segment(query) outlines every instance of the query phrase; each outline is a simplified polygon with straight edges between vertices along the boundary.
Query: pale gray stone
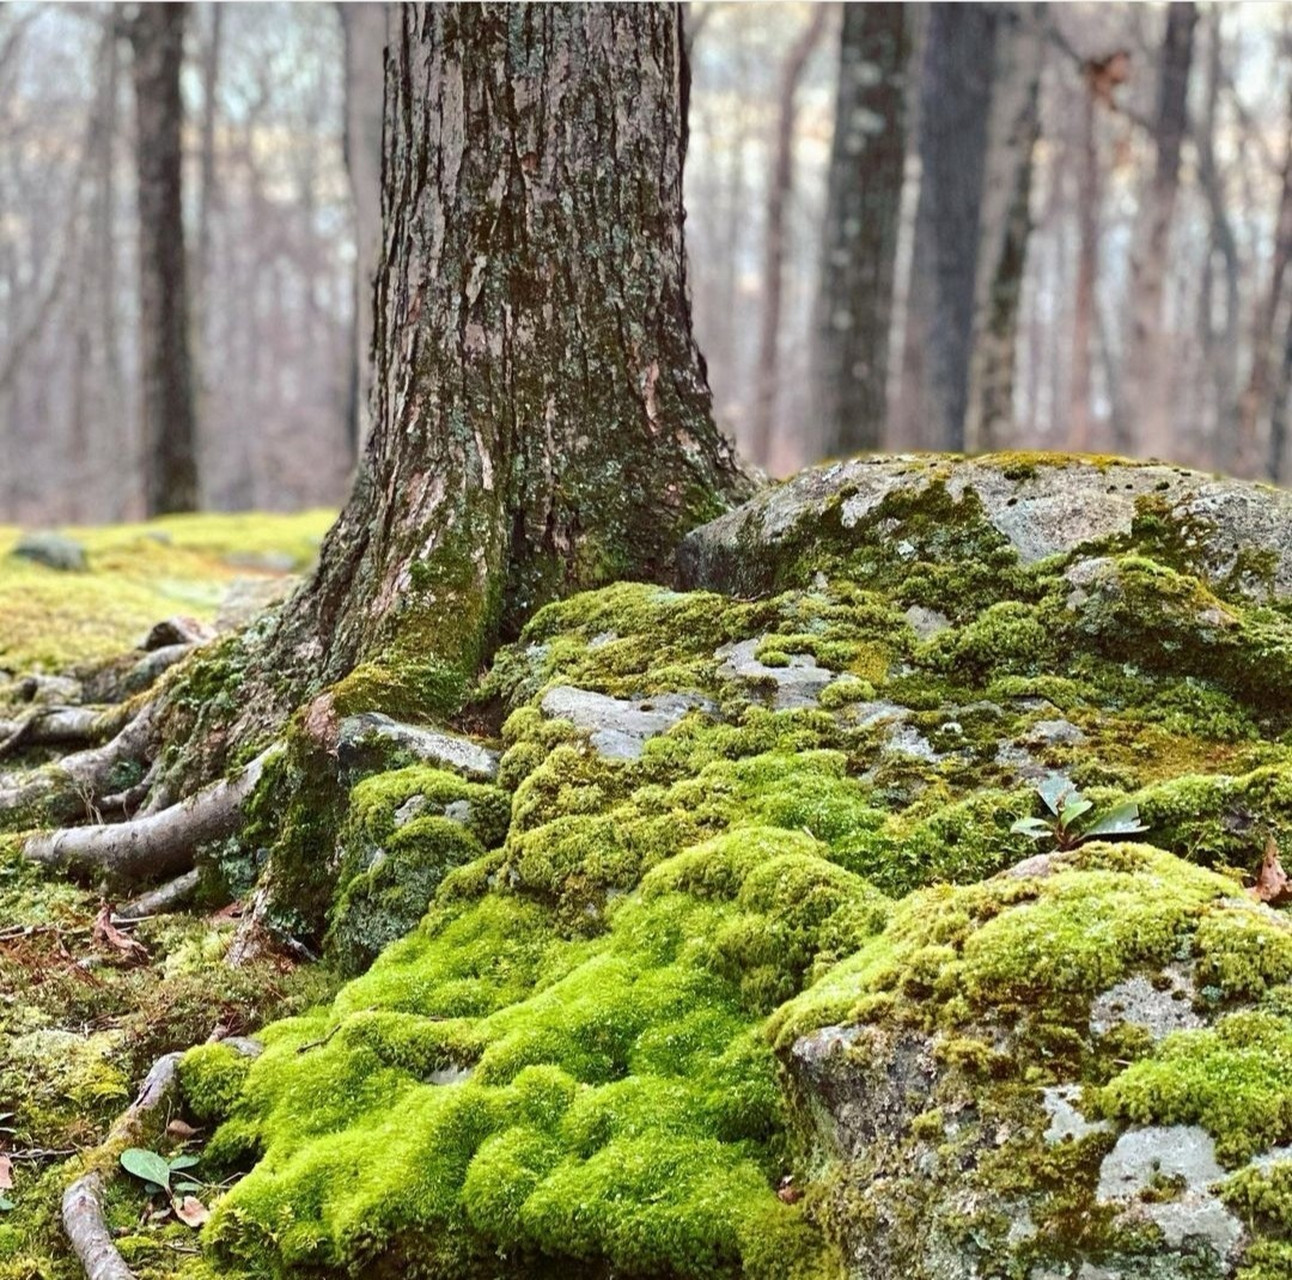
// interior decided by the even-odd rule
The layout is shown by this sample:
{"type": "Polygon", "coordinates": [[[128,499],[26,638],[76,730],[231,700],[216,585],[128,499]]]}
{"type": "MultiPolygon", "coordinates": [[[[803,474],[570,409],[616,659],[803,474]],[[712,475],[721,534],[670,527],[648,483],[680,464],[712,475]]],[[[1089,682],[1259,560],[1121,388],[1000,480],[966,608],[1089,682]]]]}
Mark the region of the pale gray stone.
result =
{"type": "Polygon", "coordinates": [[[714,657],[723,661],[716,672],[721,678],[773,683],[773,705],[776,710],[788,710],[816,706],[823,689],[835,679],[836,673],[819,666],[812,655],[790,655],[788,667],[769,667],[757,660],[756,652],[766,636],[724,645],[715,652],[714,657]]]}
{"type": "Polygon", "coordinates": [[[85,547],[73,538],[51,531],[35,531],[23,535],[9,553],[14,557],[26,560],[57,571],[70,572],[84,571],[87,567],[85,547]]]}
{"type": "Polygon", "coordinates": [[[400,722],[379,712],[363,712],[345,718],[341,723],[339,733],[339,751],[352,748],[365,738],[373,736],[384,739],[410,752],[420,760],[454,770],[474,779],[492,781],[497,777],[499,753],[467,738],[423,727],[400,722]]]}
{"type": "Polygon", "coordinates": [[[1044,1136],[1046,1143],[1053,1144],[1069,1139],[1078,1141],[1092,1134],[1111,1131],[1111,1125],[1106,1121],[1088,1121],[1075,1104],[1081,1095],[1081,1087],[1076,1085],[1063,1085],[1044,1088],[1042,1092],[1042,1104],[1050,1120],[1044,1136]]]}
{"type": "Polygon", "coordinates": [[[1156,984],[1143,975],[1135,975],[1096,996],[1091,1005],[1090,1028],[1094,1034],[1105,1034],[1120,1024],[1128,1023],[1145,1028],[1155,1042],[1176,1031],[1199,1029],[1206,1021],[1193,1010],[1192,1001],[1195,991],[1190,973],[1178,966],[1169,966],[1162,974],[1163,984],[1156,984]]]}
{"type": "Polygon", "coordinates": [[[590,733],[590,743],[601,755],[613,759],[635,759],[641,756],[646,741],[670,729],[692,710],[699,708],[712,710],[712,704],[698,695],[669,693],[639,700],[620,699],[570,686],[557,686],[542,697],[541,710],[548,718],[565,720],[590,733]]]}

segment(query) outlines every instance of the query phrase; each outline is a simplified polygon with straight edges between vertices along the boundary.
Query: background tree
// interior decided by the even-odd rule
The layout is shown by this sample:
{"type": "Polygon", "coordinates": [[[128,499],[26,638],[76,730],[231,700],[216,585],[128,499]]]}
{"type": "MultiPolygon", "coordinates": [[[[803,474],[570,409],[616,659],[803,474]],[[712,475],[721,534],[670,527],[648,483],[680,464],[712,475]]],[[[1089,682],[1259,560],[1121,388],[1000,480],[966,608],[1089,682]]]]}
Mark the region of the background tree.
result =
{"type": "Polygon", "coordinates": [[[813,333],[813,385],[817,428],[821,433],[821,450],[827,457],[880,448],[883,441],[887,410],[888,356],[906,145],[906,81],[911,39],[908,7],[895,3],[845,5],[841,32],[837,100],[828,178],[825,225],[813,333]]]}
{"type": "Polygon", "coordinates": [[[389,8],[382,3],[342,3],[337,5],[344,39],[344,155],[355,211],[355,284],[349,425],[349,450],[356,460],[370,426],[373,359],[371,351],[374,313],[373,288],[381,247],[381,174],[384,64],[389,8]]]}
{"type": "Polygon", "coordinates": [[[182,192],[182,146],[183,107],[180,84],[187,5],[175,3],[139,4],[127,27],[132,49],[136,108],[136,155],[139,232],[141,394],[146,510],[149,515],[196,510],[199,501],[196,428],[189,343],[188,291],[182,192]]]}
{"type": "Polygon", "coordinates": [[[1149,456],[1169,456],[1171,449],[1171,405],[1163,314],[1171,230],[1179,185],[1180,156],[1187,125],[1187,96],[1197,12],[1192,0],[1176,0],[1168,6],[1166,27],[1161,48],[1156,111],[1152,125],[1156,157],[1151,178],[1140,207],[1137,244],[1131,260],[1130,299],[1131,324],[1125,361],[1123,422],[1133,423],[1140,451],[1149,456]]]}

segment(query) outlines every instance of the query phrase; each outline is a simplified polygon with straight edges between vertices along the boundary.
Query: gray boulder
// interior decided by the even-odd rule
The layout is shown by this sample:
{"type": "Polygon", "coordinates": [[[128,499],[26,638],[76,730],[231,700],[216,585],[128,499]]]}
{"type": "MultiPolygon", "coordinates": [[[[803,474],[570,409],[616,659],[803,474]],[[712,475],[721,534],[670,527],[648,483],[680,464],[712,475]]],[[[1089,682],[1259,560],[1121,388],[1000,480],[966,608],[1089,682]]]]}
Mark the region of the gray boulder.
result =
{"type": "Polygon", "coordinates": [[[50,531],[37,531],[23,535],[10,553],[15,558],[27,560],[57,571],[72,572],[86,571],[87,564],[84,546],[75,539],[50,531]]]}

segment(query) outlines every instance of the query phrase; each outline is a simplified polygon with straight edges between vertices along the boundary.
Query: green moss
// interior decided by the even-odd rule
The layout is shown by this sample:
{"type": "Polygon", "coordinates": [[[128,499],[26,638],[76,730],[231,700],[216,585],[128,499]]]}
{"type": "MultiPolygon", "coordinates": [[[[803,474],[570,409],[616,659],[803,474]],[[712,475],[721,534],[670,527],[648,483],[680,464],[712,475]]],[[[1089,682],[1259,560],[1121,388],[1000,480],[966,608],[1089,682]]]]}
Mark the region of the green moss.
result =
{"type": "Polygon", "coordinates": [[[1218,1158],[1229,1163],[1241,1162],[1269,1147],[1292,1140],[1292,1023],[1274,1013],[1255,1010],[1232,1013],[1211,1028],[1169,1036],[1149,1059],[1133,1064],[1107,1085],[1100,1103],[1107,1114],[1142,1124],[1200,1124],[1214,1136],[1218,1158]]]}
{"type": "Polygon", "coordinates": [[[187,1051],[180,1061],[179,1074],[186,1106],[200,1122],[207,1123],[227,1114],[236,1102],[250,1068],[251,1060],[221,1043],[200,1045],[187,1051]]]}

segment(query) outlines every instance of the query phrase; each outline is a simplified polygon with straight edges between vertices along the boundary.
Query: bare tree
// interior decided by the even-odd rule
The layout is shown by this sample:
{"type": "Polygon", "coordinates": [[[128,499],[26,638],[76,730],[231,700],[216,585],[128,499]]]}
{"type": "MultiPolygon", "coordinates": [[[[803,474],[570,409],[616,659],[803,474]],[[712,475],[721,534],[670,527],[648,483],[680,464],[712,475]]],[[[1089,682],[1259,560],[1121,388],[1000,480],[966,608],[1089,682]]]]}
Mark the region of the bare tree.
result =
{"type": "Polygon", "coordinates": [[[770,460],[779,381],[779,364],[787,205],[793,188],[796,97],[806,65],[822,36],[830,8],[821,4],[813,8],[807,25],[787,54],[781,75],[774,158],[768,181],[763,280],[764,293],[760,325],[759,354],[750,446],[754,459],[765,467],[770,460]]]}
{"type": "Polygon", "coordinates": [[[372,381],[373,288],[380,251],[381,217],[381,175],[384,61],[389,7],[380,3],[342,3],[337,5],[344,38],[345,69],[344,82],[345,107],[344,152],[354,206],[356,247],[354,297],[354,333],[349,415],[349,448],[355,460],[369,428],[372,381]]]}
{"type": "Polygon", "coordinates": [[[835,125],[828,178],[826,215],[814,328],[812,379],[817,408],[814,416],[824,454],[835,455],[879,448],[883,442],[887,415],[888,355],[906,147],[906,75],[912,45],[908,9],[900,3],[847,4],[843,15],[835,125]]]}
{"type": "Polygon", "coordinates": [[[140,337],[146,510],[151,515],[194,510],[198,504],[197,450],[188,331],[188,294],[182,197],[182,102],[180,82],[187,5],[175,3],[140,4],[129,24],[136,102],[136,162],[138,182],[140,281],[140,337]]]}
{"type": "Polygon", "coordinates": [[[981,211],[998,17],[996,9],[988,5],[937,3],[930,5],[921,78],[919,144],[922,174],[917,210],[904,349],[900,411],[904,419],[901,436],[923,447],[958,449],[964,448],[981,225],[981,211]]]}
{"type": "Polygon", "coordinates": [[[1151,179],[1143,192],[1131,267],[1129,310],[1131,322],[1123,363],[1124,422],[1133,431],[1142,454],[1163,457],[1172,453],[1172,425],[1168,391],[1170,371],[1163,310],[1172,224],[1179,185],[1180,154],[1187,125],[1187,96],[1197,12],[1192,0],[1176,0],[1168,6],[1165,34],[1161,45],[1157,101],[1153,125],[1156,159],[1151,179]]]}
{"type": "Polygon", "coordinates": [[[1045,44],[1041,4],[1000,4],[983,184],[968,395],[964,432],[966,446],[977,451],[999,447],[1012,435],[1014,420],[1014,379],[1019,310],[1031,224],[1031,200],[1034,150],[1040,134],[1039,90],[1045,44]]]}

